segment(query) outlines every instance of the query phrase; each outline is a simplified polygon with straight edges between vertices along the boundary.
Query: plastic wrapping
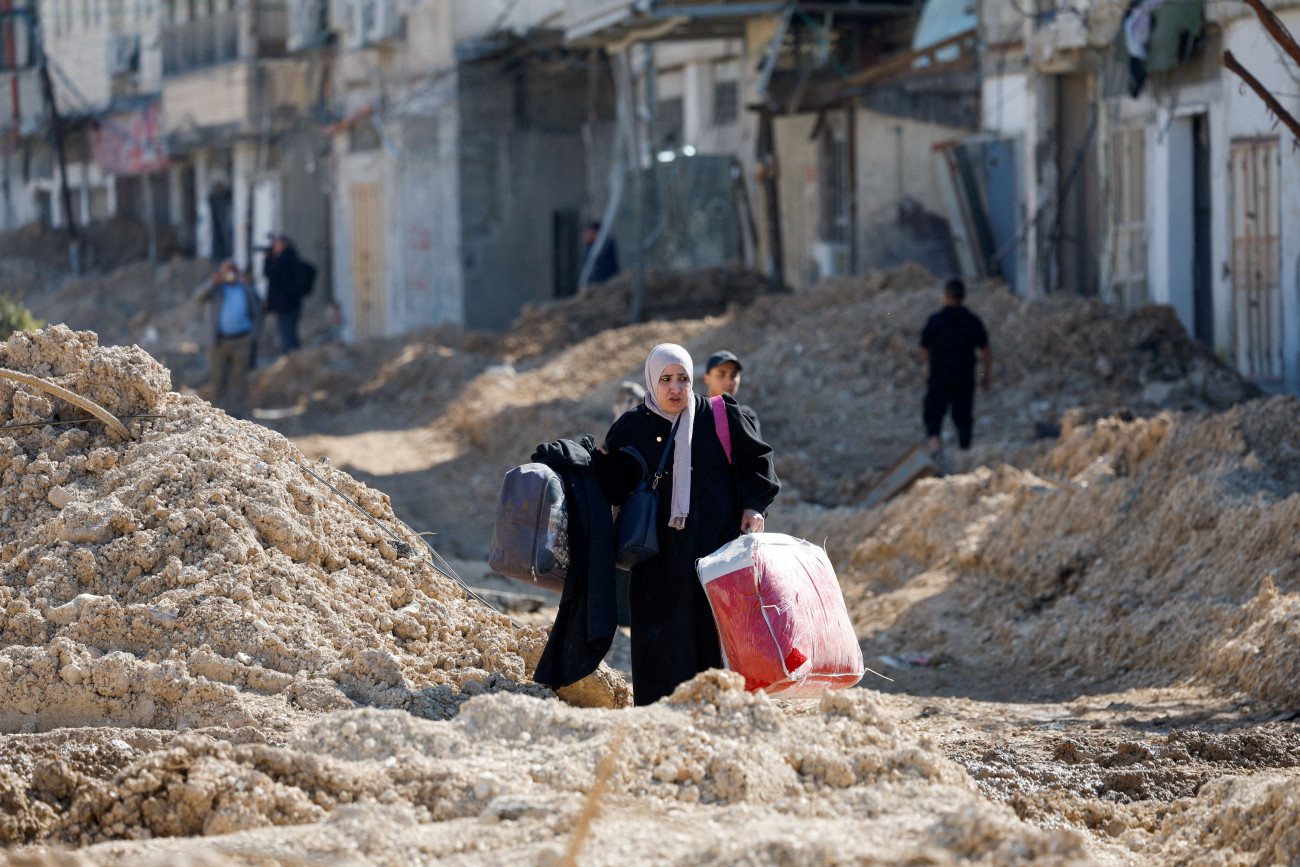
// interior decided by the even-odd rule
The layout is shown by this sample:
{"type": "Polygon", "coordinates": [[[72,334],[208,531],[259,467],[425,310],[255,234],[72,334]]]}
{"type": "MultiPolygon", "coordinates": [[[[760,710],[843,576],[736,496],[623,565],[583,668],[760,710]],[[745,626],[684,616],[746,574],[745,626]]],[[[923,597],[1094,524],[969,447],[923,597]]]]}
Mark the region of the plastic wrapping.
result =
{"type": "Polygon", "coordinates": [[[786,697],[815,697],[824,690],[853,687],[864,674],[864,661],[834,571],[823,549],[785,534],[765,533],[743,536],[697,562],[697,570],[712,609],[722,644],[725,665],[745,677],[746,689],[786,697]]]}

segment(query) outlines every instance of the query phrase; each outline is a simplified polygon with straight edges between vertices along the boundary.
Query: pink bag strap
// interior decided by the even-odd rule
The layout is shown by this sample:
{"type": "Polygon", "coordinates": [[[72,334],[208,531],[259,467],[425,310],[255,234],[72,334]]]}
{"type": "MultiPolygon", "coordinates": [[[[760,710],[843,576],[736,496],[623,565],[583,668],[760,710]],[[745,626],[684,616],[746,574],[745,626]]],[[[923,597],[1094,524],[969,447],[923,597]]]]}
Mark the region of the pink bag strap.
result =
{"type": "Polygon", "coordinates": [[[732,463],[732,450],[730,428],[723,397],[719,395],[709,399],[713,414],[716,432],[726,455],[728,463],[732,463]]]}

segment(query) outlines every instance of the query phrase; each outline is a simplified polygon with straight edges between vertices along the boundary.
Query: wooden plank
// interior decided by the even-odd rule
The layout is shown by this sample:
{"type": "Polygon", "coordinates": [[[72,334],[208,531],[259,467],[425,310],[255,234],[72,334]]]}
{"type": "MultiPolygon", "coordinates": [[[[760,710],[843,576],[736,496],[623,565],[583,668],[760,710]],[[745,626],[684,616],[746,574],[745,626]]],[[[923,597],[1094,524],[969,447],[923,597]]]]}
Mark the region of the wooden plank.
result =
{"type": "Polygon", "coordinates": [[[887,470],[876,484],[867,494],[860,507],[867,508],[887,500],[907,489],[917,480],[938,474],[938,468],[930,457],[926,444],[918,443],[910,449],[887,470]]]}

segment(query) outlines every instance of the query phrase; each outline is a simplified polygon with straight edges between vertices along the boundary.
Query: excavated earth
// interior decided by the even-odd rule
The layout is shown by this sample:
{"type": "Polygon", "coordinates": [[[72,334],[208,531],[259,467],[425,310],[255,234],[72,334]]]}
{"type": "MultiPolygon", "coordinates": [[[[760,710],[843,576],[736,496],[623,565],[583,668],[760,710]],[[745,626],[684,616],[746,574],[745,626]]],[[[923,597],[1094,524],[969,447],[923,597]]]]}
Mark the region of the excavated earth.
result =
{"type": "Polygon", "coordinates": [[[765,295],[716,317],[651,322],[548,343],[565,309],[531,311],[518,331],[494,339],[443,331],[361,348],[339,389],[312,373],[296,391],[283,373],[348,355],[327,347],[278,361],[257,383],[285,436],[173,392],[168,371],[139,348],[99,347],[94,335],[57,326],[0,344],[0,367],[41,376],[127,417],[135,438],[118,443],[96,422],[77,409],[32,387],[0,380],[0,840],[0,864],[793,864],[1286,864],[1300,860],[1300,727],[1294,722],[1300,683],[1300,473],[1297,400],[1260,397],[1191,341],[1167,310],[1116,311],[1076,298],[1027,303],[995,287],[977,287],[970,302],[989,325],[998,359],[996,389],[979,403],[978,444],[942,478],[924,480],[883,506],[858,505],[883,468],[918,437],[916,335],[935,302],[935,281],[916,268],[786,296],[765,295]],[[725,345],[747,361],[742,396],[757,407],[788,486],[769,517],[776,529],[826,543],[872,672],[859,688],[805,702],[748,695],[728,672],[706,672],[651,708],[627,708],[630,685],[608,667],[561,698],[528,680],[552,608],[510,618],[469,597],[415,530],[437,530],[433,546],[476,562],[500,473],[545,439],[604,429],[619,388],[655,341],[682,340],[700,358],[725,345]]]}

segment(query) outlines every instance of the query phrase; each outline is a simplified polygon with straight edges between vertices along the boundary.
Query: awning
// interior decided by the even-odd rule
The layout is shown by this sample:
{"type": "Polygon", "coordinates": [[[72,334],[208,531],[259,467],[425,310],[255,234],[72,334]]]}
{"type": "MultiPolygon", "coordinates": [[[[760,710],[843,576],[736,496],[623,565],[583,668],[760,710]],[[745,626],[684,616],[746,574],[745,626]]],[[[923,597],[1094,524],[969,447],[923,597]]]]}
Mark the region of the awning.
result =
{"type": "Polygon", "coordinates": [[[569,44],[581,46],[606,46],[633,41],[680,40],[737,38],[744,35],[747,22],[754,18],[778,15],[793,5],[811,15],[830,13],[838,17],[892,15],[911,11],[914,5],[908,0],[829,0],[795,3],[759,0],[577,0],[566,0],[565,37],[569,44]]]}

